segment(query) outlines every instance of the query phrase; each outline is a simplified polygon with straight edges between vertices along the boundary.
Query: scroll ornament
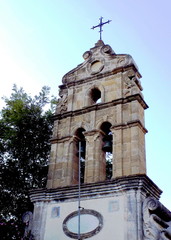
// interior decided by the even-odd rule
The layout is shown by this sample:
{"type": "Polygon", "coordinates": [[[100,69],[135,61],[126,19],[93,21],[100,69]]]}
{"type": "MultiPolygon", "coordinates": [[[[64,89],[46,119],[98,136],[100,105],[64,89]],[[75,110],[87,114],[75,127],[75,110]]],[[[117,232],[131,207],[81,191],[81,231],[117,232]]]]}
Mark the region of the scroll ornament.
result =
{"type": "Polygon", "coordinates": [[[144,240],[171,240],[171,212],[166,208],[157,200],[151,197],[150,197],[146,199],[143,204],[143,224],[144,240]]]}

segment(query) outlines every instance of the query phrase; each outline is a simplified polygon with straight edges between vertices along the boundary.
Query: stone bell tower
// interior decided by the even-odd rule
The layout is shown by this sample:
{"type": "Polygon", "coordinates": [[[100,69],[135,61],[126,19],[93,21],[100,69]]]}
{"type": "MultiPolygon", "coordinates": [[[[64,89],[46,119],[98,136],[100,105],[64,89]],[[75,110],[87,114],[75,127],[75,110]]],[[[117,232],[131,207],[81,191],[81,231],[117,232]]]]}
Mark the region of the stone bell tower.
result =
{"type": "Polygon", "coordinates": [[[34,204],[33,226],[32,231],[36,240],[92,239],[96,240],[111,239],[123,240],[164,239],[171,239],[171,214],[158,200],[162,191],[146,176],[145,136],[147,132],[144,122],[144,110],[148,108],[142,94],[141,75],[132,57],[126,54],[116,54],[109,45],[105,45],[100,39],[93,48],[83,54],[84,62],[66,74],[63,78],[59,93],[60,97],[54,117],[54,129],[51,141],[51,152],[47,185],[47,189],[39,189],[31,192],[31,199],[34,204]],[[81,201],[80,216],[78,216],[78,195],[81,201]],[[81,187],[78,191],[79,172],[81,176],[81,187]],[[79,162],[81,160],[81,170],[79,171],[79,162]],[[78,218],[80,218],[80,225],[78,228],[78,218]],[[80,226],[80,233],[77,232],[80,226]]]}
{"type": "Polygon", "coordinates": [[[102,148],[104,144],[103,140],[110,130],[112,137],[112,145],[113,161],[112,178],[131,175],[146,173],[145,152],[145,143],[144,136],[147,131],[144,126],[144,110],[148,107],[144,100],[141,92],[142,90],[141,84],[139,79],[141,76],[135,63],[131,56],[127,55],[116,55],[109,45],[105,45],[102,41],[98,41],[94,47],[83,54],[84,63],[65,75],[62,80],[63,85],[59,86],[60,90],[60,98],[56,114],[54,117],[54,134],[52,140],[51,162],[49,168],[49,174],[47,188],[55,188],[77,183],[78,179],[78,166],[77,147],[79,139],[79,134],[82,133],[82,138],[85,143],[85,172],[84,183],[92,183],[106,180],[105,171],[106,165],[105,158],[105,154],[102,148]]]}

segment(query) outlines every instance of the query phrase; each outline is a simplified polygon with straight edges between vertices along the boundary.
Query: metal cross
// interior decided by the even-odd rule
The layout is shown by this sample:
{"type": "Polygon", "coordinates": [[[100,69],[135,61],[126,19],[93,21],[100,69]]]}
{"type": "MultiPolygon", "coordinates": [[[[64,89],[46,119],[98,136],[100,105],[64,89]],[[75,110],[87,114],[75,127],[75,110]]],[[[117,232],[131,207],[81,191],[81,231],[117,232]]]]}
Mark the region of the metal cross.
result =
{"type": "Polygon", "coordinates": [[[94,26],[90,29],[94,29],[93,30],[98,27],[100,28],[100,32],[99,30],[100,34],[100,40],[102,40],[102,30],[103,32],[102,27],[103,25],[111,22],[113,20],[109,20],[105,22],[102,22],[103,17],[99,18],[100,22],[99,24],[100,25],[94,26]]]}

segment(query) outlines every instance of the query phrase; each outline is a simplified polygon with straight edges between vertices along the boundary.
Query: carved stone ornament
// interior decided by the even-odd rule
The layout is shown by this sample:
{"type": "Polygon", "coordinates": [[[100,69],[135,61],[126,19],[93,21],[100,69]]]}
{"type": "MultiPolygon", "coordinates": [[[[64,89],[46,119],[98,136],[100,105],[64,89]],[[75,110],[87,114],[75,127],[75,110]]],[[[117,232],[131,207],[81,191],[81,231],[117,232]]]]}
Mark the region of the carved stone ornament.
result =
{"type": "Polygon", "coordinates": [[[83,54],[83,58],[86,60],[89,59],[92,55],[91,51],[87,51],[83,54]]]}
{"type": "Polygon", "coordinates": [[[22,217],[22,220],[25,225],[24,235],[22,239],[25,240],[33,240],[33,236],[31,232],[32,226],[33,216],[32,212],[28,211],[24,213],[22,217]]]}
{"type": "Polygon", "coordinates": [[[96,74],[102,71],[102,70],[104,66],[104,64],[100,61],[97,60],[97,61],[92,62],[90,68],[91,70],[91,74],[96,74]]]}
{"type": "Polygon", "coordinates": [[[127,95],[139,93],[140,95],[140,93],[143,89],[141,85],[141,83],[137,76],[137,74],[132,70],[130,70],[124,74],[124,86],[125,84],[124,92],[124,96],[129,96],[127,95]]]}
{"type": "Polygon", "coordinates": [[[125,57],[118,57],[117,60],[117,64],[122,64],[120,63],[125,62],[125,57]]]}
{"type": "Polygon", "coordinates": [[[88,63],[87,68],[88,72],[92,75],[94,75],[100,73],[104,68],[104,59],[100,59],[96,58],[98,59],[93,59],[88,63]]]}
{"type": "Polygon", "coordinates": [[[102,50],[103,53],[108,54],[112,54],[113,52],[112,48],[108,45],[104,45],[101,50],[102,50]]]}
{"type": "Polygon", "coordinates": [[[131,94],[135,94],[139,93],[139,95],[142,90],[143,90],[140,82],[138,78],[136,73],[134,71],[130,70],[124,74],[124,91],[123,89],[124,96],[127,96],[131,94]]]}
{"type": "Polygon", "coordinates": [[[58,99],[58,101],[56,111],[58,115],[60,113],[61,114],[67,111],[68,96],[67,91],[63,90],[62,89],[59,93],[59,96],[62,98],[58,99]]]}
{"type": "Polygon", "coordinates": [[[157,200],[153,198],[150,197],[146,199],[143,204],[143,226],[144,240],[171,240],[171,212],[166,208],[157,200]]]}
{"type": "Polygon", "coordinates": [[[124,78],[124,86],[125,84],[124,92],[124,96],[127,96],[131,94],[131,90],[134,86],[135,88],[135,83],[133,79],[135,77],[133,76],[134,77],[126,76],[124,78]]]}

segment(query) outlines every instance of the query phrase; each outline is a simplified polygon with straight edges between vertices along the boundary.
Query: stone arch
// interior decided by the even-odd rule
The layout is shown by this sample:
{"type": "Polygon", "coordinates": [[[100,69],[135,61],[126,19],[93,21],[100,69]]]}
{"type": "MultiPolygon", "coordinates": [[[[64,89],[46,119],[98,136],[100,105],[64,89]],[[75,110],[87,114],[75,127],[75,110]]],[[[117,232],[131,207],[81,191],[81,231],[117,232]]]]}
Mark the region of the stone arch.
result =
{"type": "Polygon", "coordinates": [[[78,127],[74,133],[74,139],[73,156],[73,174],[74,178],[78,180],[79,178],[79,174],[80,172],[80,177],[81,183],[84,183],[85,168],[86,150],[86,140],[84,135],[85,129],[81,127],[78,127]],[[80,162],[80,170],[79,167],[79,160],[80,162]]]}
{"type": "Polygon", "coordinates": [[[86,130],[84,131],[88,131],[90,127],[88,123],[84,121],[82,123],[81,121],[81,125],[79,122],[74,125],[75,126],[71,128],[71,135],[74,136],[75,136],[75,134],[77,130],[77,129],[82,128],[86,130]]]}
{"type": "Polygon", "coordinates": [[[100,128],[101,133],[102,141],[101,151],[105,153],[104,156],[105,156],[106,166],[106,178],[107,180],[112,178],[113,166],[113,135],[111,129],[112,125],[109,121],[105,121],[101,123],[100,128]]]}
{"type": "Polygon", "coordinates": [[[113,117],[104,116],[103,118],[97,121],[96,125],[96,129],[101,129],[101,125],[105,122],[109,122],[111,124],[111,128],[112,126],[114,121],[115,120],[111,118],[113,117]]]}
{"type": "Polygon", "coordinates": [[[87,89],[85,96],[85,106],[89,106],[97,103],[99,102],[96,102],[96,97],[98,101],[99,98],[101,98],[101,102],[104,102],[105,100],[105,92],[104,87],[103,85],[99,85],[95,84],[91,86],[87,89]],[[94,90],[95,90],[93,94],[92,91],[94,90]]]}

